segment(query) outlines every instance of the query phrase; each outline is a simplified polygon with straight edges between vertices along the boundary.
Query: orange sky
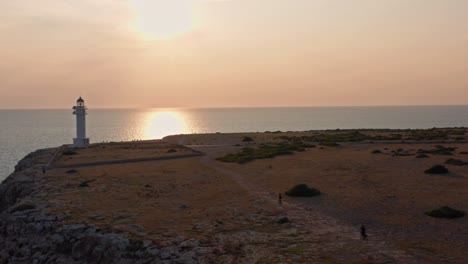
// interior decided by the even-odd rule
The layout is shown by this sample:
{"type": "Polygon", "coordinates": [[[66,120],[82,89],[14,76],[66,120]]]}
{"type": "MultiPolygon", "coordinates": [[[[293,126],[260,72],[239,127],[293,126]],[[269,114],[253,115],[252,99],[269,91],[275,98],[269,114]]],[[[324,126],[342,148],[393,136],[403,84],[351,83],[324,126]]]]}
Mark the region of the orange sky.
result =
{"type": "Polygon", "coordinates": [[[405,105],[468,104],[468,1],[462,0],[198,0],[88,0],[73,1],[51,0],[0,1],[0,108],[69,108],[81,94],[90,108],[204,107],[323,106],[354,105],[405,105]]]}

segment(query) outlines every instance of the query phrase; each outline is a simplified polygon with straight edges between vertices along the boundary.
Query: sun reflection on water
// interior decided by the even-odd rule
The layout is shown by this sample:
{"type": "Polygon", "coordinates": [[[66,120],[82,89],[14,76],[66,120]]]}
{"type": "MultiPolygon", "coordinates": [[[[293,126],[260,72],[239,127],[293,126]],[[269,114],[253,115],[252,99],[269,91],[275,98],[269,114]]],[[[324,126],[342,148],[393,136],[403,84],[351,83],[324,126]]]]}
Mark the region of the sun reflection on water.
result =
{"type": "Polygon", "coordinates": [[[186,121],[183,114],[178,111],[166,110],[157,110],[148,113],[146,119],[145,123],[144,136],[145,139],[159,139],[169,135],[171,135],[187,133],[186,121]]]}

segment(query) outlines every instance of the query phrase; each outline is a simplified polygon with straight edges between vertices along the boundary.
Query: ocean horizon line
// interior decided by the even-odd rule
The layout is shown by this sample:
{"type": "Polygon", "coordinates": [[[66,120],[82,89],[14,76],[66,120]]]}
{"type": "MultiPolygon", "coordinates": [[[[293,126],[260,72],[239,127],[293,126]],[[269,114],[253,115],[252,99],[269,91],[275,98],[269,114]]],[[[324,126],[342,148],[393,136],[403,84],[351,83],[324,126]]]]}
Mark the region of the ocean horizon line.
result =
{"type": "MultiPolygon", "coordinates": [[[[240,106],[218,107],[118,107],[114,108],[110,107],[91,107],[92,109],[97,110],[137,110],[160,109],[184,109],[188,110],[219,109],[283,109],[288,108],[292,109],[315,108],[385,108],[408,107],[467,107],[468,104],[435,104],[433,105],[429,104],[425,105],[421,104],[422,105],[348,105],[326,106],[240,106]]],[[[5,111],[40,110],[70,110],[71,107],[67,108],[0,108],[0,111],[5,111]]]]}

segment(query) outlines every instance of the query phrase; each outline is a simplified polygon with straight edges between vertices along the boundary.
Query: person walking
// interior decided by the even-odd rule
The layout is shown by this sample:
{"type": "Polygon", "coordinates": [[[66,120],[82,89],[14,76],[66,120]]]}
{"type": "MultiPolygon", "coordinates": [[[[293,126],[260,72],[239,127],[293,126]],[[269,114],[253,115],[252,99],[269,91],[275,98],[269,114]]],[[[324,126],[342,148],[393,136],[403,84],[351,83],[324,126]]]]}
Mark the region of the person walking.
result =
{"type": "Polygon", "coordinates": [[[363,224],[361,227],[361,232],[360,230],[362,240],[367,241],[368,239],[368,237],[366,232],[366,228],[363,224]]]}

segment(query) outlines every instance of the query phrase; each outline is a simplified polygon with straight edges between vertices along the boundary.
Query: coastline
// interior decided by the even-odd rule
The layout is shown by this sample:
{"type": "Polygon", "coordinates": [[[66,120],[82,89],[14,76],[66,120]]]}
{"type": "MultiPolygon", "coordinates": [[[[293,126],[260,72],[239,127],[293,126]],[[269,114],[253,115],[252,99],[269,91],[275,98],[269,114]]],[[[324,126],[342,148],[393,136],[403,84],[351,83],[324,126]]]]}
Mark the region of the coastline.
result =
{"type": "Polygon", "coordinates": [[[468,151],[466,132],[463,128],[463,139],[454,140],[462,135],[448,135],[449,139],[440,139],[413,141],[391,140],[338,141],[338,146],[326,146],[314,141],[316,147],[290,155],[255,160],[245,164],[227,163],[214,160],[228,153],[235,153],[246,147],[254,148],[273,142],[293,141],[297,138],[311,138],[320,134],[344,134],[356,131],[376,136],[383,132],[386,137],[402,130],[332,130],[326,131],[177,135],[154,141],[95,144],[90,149],[74,150],[78,154],[53,157],[59,148],[35,151],[19,161],[16,170],[0,186],[0,229],[3,233],[0,243],[0,260],[30,263],[115,263],[210,263],[236,261],[247,263],[304,262],[311,259],[325,263],[364,261],[368,263],[419,263],[456,263],[467,260],[464,234],[467,224],[466,218],[452,221],[432,219],[423,215],[424,208],[441,203],[452,203],[466,211],[466,167],[451,166],[451,177],[425,176],[422,172],[429,164],[442,163],[449,157],[468,159],[462,152],[468,151]],[[284,204],[278,205],[276,199],[277,192],[283,192],[293,184],[303,181],[318,187],[325,193],[318,199],[299,199],[285,198],[284,204]],[[431,150],[440,145],[457,148],[452,155],[432,155],[427,159],[415,159],[418,149],[431,150]],[[364,221],[371,226],[371,243],[362,244],[355,227],[364,221]],[[102,163],[86,167],[86,161],[101,159],[122,161],[123,156],[129,161],[116,164],[102,163]],[[161,160],[175,153],[180,154],[180,159],[161,160]],[[288,217],[288,224],[278,224],[278,219],[288,217]],[[54,160],[45,174],[40,170],[54,160]],[[244,137],[251,137],[254,142],[243,142],[244,137]],[[149,156],[151,160],[133,161],[149,156]],[[370,154],[378,148],[382,154],[370,154]],[[426,196],[434,199],[424,202],[426,196]],[[190,155],[201,152],[206,155],[190,155]]]}

